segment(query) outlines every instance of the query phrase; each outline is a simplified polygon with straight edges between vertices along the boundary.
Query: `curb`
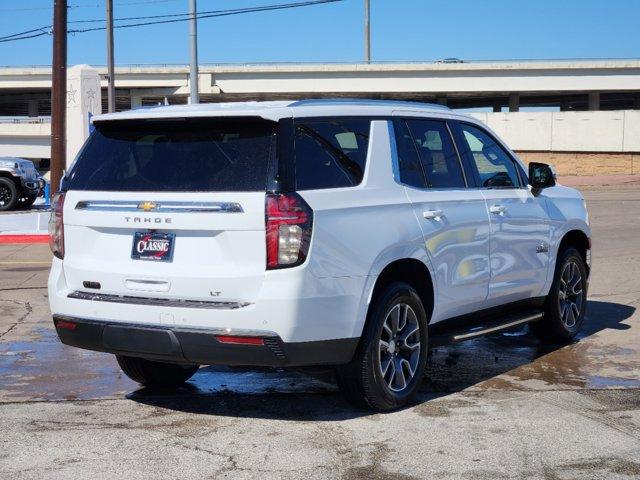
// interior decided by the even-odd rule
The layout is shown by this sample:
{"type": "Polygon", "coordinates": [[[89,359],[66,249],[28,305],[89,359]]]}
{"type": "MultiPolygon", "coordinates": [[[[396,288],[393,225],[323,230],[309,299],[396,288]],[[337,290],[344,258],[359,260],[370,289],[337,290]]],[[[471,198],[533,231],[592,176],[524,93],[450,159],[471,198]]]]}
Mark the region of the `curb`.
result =
{"type": "Polygon", "coordinates": [[[49,243],[49,234],[0,234],[0,244],[45,244],[49,243]]]}

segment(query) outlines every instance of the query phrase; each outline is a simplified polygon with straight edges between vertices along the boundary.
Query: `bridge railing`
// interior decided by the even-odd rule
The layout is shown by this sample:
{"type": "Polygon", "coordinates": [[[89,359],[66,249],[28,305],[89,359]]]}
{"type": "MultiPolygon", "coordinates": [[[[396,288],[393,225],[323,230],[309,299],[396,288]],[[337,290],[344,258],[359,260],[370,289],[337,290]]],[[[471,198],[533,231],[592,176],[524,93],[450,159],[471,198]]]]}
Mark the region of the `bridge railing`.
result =
{"type": "Polygon", "coordinates": [[[49,116],[30,117],[26,116],[0,116],[0,123],[7,124],[47,124],[51,123],[51,117],[49,116]]]}

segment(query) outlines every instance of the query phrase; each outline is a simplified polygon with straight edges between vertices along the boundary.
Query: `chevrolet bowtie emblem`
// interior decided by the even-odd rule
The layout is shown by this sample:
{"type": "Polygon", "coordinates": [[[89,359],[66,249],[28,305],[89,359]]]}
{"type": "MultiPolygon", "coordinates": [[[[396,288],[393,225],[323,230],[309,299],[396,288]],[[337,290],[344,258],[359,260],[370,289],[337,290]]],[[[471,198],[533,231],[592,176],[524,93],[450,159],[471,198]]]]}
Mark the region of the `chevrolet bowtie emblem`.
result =
{"type": "Polygon", "coordinates": [[[142,210],[146,212],[153,210],[155,210],[157,207],[156,203],[150,201],[147,201],[139,203],[137,208],[142,210]]]}

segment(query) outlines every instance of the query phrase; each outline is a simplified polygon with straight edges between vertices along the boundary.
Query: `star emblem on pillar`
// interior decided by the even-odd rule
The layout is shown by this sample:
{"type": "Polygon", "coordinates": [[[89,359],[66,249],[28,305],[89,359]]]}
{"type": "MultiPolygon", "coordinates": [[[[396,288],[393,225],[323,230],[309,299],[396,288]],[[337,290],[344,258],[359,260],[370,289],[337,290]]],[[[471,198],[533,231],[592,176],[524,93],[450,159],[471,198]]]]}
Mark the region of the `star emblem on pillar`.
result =
{"type": "Polygon", "coordinates": [[[94,89],[90,88],[86,91],[86,97],[89,104],[90,111],[94,111],[94,110],[96,106],[96,97],[95,99],[96,92],[94,89]]]}
{"type": "Polygon", "coordinates": [[[72,85],[70,89],[67,92],[67,104],[69,105],[73,104],[74,105],[76,104],[76,100],[75,96],[77,92],[77,91],[72,85]]]}

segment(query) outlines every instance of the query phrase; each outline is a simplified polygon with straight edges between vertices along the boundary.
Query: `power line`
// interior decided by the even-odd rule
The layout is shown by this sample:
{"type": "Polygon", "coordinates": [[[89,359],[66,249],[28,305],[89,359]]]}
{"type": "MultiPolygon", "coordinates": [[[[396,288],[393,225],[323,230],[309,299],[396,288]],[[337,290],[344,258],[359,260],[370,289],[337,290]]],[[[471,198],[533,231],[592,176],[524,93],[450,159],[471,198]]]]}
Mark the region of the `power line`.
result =
{"type": "MultiPolygon", "coordinates": [[[[114,5],[120,6],[139,5],[148,4],[171,3],[175,2],[180,0],[137,0],[139,1],[122,2],[118,2],[114,5]]],[[[11,12],[34,11],[50,10],[53,8],[50,6],[46,7],[32,7],[10,8],[6,8],[0,9],[0,12],[11,12]]],[[[89,4],[83,4],[69,5],[67,9],[90,8],[100,8],[104,6],[99,3],[91,3],[89,4]]]]}
{"type": "MultiPolygon", "coordinates": [[[[151,15],[147,16],[123,17],[114,19],[114,21],[148,20],[166,18],[186,17],[190,19],[191,15],[188,13],[180,13],[176,14],[151,15]]],[[[223,13],[244,13],[245,10],[251,10],[259,8],[274,7],[273,6],[257,7],[248,7],[236,9],[215,10],[207,11],[202,11],[197,13],[197,19],[204,15],[223,13]]],[[[101,23],[105,21],[105,19],[86,19],[84,20],[78,20],[67,22],[70,23],[78,24],[87,23],[101,23]]]]}
{"type": "MultiPolygon", "coordinates": [[[[249,7],[237,9],[219,10],[200,12],[196,15],[196,19],[201,19],[249,13],[296,8],[331,3],[341,2],[344,0],[310,0],[300,2],[285,4],[277,4],[258,7],[249,7]]],[[[151,16],[139,17],[126,17],[118,19],[114,19],[114,21],[149,20],[164,18],[170,18],[166,20],[161,20],[122,25],[118,25],[113,28],[127,28],[141,26],[180,22],[189,20],[192,17],[188,14],[172,14],[151,16]]],[[[69,33],[82,33],[105,29],[105,27],[93,27],[84,29],[69,30],[69,33]]],[[[81,20],[69,23],[93,23],[104,22],[104,19],[95,19],[93,20],[81,20]]]]}
{"type": "MultiPolygon", "coordinates": [[[[27,35],[31,33],[37,32],[41,32],[42,35],[49,34],[51,33],[51,26],[44,26],[42,27],[37,28],[30,30],[25,31],[18,33],[9,35],[2,37],[0,37],[0,41],[1,40],[17,37],[22,37],[23,35],[27,35]]],[[[27,38],[34,38],[32,37],[24,37],[27,38]]],[[[37,35],[35,36],[39,36],[41,35],[37,35]]]]}
{"type": "MultiPolygon", "coordinates": [[[[170,3],[175,2],[180,0],[137,0],[139,1],[118,2],[114,2],[114,5],[120,6],[139,5],[147,4],[170,3]]],[[[102,8],[104,5],[100,3],[93,3],[95,4],[74,5],[69,8],[102,8]]]]}
{"type": "MultiPolygon", "coordinates": [[[[22,38],[16,38],[16,40],[36,37],[51,33],[51,25],[41,27],[6,36],[0,37],[0,41],[15,37],[20,37],[22,38]],[[22,36],[34,32],[45,32],[40,35],[22,36]]],[[[115,4],[119,6],[128,5],[132,5],[173,2],[178,0],[137,0],[139,1],[127,2],[119,2],[115,4]]],[[[28,8],[8,9],[0,9],[0,11],[17,11],[40,10],[51,9],[51,7],[26,7],[28,8]]],[[[87,23],[104,22],[106,19],[96,19],[94,20],[88,20],[70,21],[66,23],[87,23]]],[[[163,17],[164,16],[149,16],[147,17],[134,17],[115,19],[115,21],[122,21],[132,19],[139,19],[163,17]]],[[[69,8],[98,7],[98,3],[94,5],[73,5],[67,7],[69,8]]],[[[176,14],[172,15],[165,15],[168,17],[172,16],[187,15],[189,14],[176,14]]]]}
{"type": "MultiPolygon", "coordinates": [[[[269,5],[257,7],[250,7],[238,9],[221,10],[217,10],[202,12],[197,14],[197,19],[202,19],[251,13],[280,10],[304,7],[332,3],[341,2],[345,0],[309,0],[294,3],[269,5]]],[[[114,20],[118,21],[147,20],[159,18],[163,18],[163,20],[158,20],[121,25],[114,26],[114,28],[130,28],[144,26],[182,22],[187,21],[191,18],[189,14],[172,14],[168,15],[162,15],[138,17],[126,17],[114,20]]],[[[51,34],[51,26],[46,26],[10,35],[4,37],[0,37],[0,43],[4,43],[38,37],[51,34]]],[[[105,26],[67,30],[68,34],[84,33],[105,30],[105,26]]],[[[94,20],[86,20],[71,22],[68,23],[88,23],[105,22],[104,18],[94,20]]]]}

